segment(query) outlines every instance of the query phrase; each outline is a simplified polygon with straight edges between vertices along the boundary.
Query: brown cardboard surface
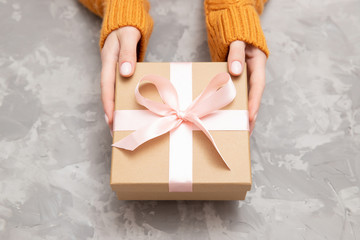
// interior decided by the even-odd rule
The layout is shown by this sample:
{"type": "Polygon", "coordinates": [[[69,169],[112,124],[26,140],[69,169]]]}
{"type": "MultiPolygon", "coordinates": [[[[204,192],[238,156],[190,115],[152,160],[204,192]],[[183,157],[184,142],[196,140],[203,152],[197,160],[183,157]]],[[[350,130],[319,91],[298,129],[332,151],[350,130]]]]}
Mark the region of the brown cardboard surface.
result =
{"type": "MultiPolygon", "coordinates": [[[[201,131],[193,131],[193,193],[168,193],[169,163],[169,133],[144,143],[133,152],[113,147],[111,171],[111,188],[117,192],[120,199],[132,199],[145,200],[156,199],[160,200],[173,199],[210,200],[243,199],[246,193],[251,187],[251,177],[249,143],[249,131],[210,131],[214,138],[220,150],[230,167],[230,172],[226,167],[210,142],[201,131]]],[[[115,106],[116,110],[124,109],[129,110],[146,109],[135,102],[134,90],[140,78],[147,74],[156,74],[170,79],[170,63],[138,63],[135,74],[130,78],[121,78],[117,72],[115,106]]],[[[197,97],[216,73],[227,72],[227,63],[192,63],[193,75],[193,98],[197,97]]],[[[246,71],[239,77],[231,77],[237,90],[237,96],[235,100],[223,109],[236,109],[243,110],[248,108],[246,71]]],[[[146,85],[139,90],[147,97],[159,99],[155,88],[150,85],[146,85]]],[[[132,132],[130,131],[114,132],[114,142],[115,142],[132,132]]]]}

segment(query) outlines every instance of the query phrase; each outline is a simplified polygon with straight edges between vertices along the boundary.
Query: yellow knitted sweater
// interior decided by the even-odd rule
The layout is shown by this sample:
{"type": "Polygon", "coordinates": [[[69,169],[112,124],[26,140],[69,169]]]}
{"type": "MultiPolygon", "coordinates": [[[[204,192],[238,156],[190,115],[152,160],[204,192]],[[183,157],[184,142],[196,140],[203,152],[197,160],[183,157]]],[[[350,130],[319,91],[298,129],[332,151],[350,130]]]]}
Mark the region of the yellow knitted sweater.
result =
{"type": "MultiPolygon", "coordinates": [[[[236,40],[240,40],[255,46],[260,49],[268,56],[269,52],[267,47],[265,38],[260,24],[259,15],[262,13],[264,5],[267,0],[204,0],[204,4],[208,37],[208,43],[211,56],[213,61],[226,61],[230,43],[236,40]]],[[[138,47],[138,61],[143,61],[145,56],[146,49],[153,27],[153,21],[149,13],[150,5],[147,0],[78,0],[84,5],[98,16],[103,17],[103,21],[100,39],[100,48],[103,47],[106,37],[114,30],[123,26],[135,26],[141,33],[141,38],[138,47]]]]}

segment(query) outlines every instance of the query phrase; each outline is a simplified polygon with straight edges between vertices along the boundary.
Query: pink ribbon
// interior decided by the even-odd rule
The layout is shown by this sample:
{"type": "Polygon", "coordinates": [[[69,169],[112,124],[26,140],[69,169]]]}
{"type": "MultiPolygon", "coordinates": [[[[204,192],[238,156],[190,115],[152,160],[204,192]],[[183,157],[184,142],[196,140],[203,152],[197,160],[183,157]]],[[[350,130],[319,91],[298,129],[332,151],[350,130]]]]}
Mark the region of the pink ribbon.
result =
{"type": "Polygon", "coordinates": [[[113,144],[112,146],[132,151],[142,144],[152,139],[164,134],[177,128],[184,122],[190,122],[197,126],[209,139],[221,157],[226,166],[230,171],[230,168],[223,157],[214,140],[210,133],[206,128],[200,119],[222,108],[232,102],[236,95],[236,90],[228,73],[220,73],[214,77],[203,91],[188,107],[185,111],[180,111],[178,96],[176,90],[169,80],[160,76],[152,75],[146,75],[140,80],[135,89],[135,96],[138,103],[145,107],[153,113],[160,117],[148,125],[147,124],[124,138],[113,144]],[[140,83],[148,82],[154,84],[159,93],[163,103],[153,101],[142,96],[139,90],[140,83]]]}

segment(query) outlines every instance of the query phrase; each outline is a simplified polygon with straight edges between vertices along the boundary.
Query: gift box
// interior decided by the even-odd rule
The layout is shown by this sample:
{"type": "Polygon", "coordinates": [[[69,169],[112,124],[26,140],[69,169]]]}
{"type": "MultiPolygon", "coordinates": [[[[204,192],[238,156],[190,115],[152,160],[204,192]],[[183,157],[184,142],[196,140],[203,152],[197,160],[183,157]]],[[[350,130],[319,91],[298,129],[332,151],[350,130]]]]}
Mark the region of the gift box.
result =
{"type": "Polygon", "coordinates": [[[227,63],[137,63],[135,74],[129,78],[123,78],[117,73],[116,78],[115,111],[113,143],[111,165],[111,186],[120,200],[243,200],[251,187],[251,172],[249,138],[247,77],[245,68],[241,76],[234,77],[227,74],[227,63]],[[153,109],[169,108],[173,109],[176,104],[171,102],[178,102],[178,108],[163,115],[153,109]],[[166,132],[163,121],[170,119],[176,126],[166,132]],[[221,107],[221,103],[224,98],[230,98],[233,93],[233,99],[225,106],[221,107]],[[198,113],[207,107],[211,113],[198,113]],[[196,109],[190,115],[187,109],[196,109]],[[211,86],[219,89],[211,92],[211,86]],[[219,104],[221,108],[213,111],[219,104]],[[204,96],[197,99],[200,94],[204,96]],[[151,108],[146,106],[151,103],[151,108]]]}

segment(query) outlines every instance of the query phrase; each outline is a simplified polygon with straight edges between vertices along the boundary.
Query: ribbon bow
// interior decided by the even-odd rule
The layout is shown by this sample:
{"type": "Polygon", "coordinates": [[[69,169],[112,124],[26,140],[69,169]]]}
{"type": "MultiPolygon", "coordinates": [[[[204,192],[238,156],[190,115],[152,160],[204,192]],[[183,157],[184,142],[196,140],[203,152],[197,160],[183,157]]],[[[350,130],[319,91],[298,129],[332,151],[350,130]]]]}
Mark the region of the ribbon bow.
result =
{"type": "Polygon", "coordinates": [[[200,119],[222,108],[232,102],[236,95],[236,91],[229,73],[220,73],[213,78],[199,96],[184,110],[180,109],[177,91],[169,80],[160,76],[152,75],[146,75],[140,80],[135,89],[135,96],[138,103],[145,107],[153,113],[159,116],[155,121],[140,128],[124,138],[113,144],[112,146],[132,151],[142,144],[150,140],[177,128],[184,122],[190,122],[197,126],[209,139],[221,157],[226,166],[230,169],[220,152],[213,138],[210,133],[206,128],[200,119]],[[163,102],[163,103],[151,100],[142,96],[139,91],[140,83],[148,82],[154,84],[163,102]]]}

